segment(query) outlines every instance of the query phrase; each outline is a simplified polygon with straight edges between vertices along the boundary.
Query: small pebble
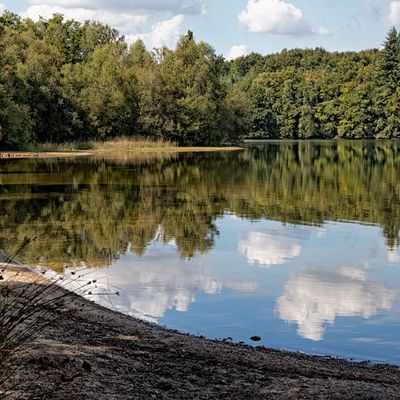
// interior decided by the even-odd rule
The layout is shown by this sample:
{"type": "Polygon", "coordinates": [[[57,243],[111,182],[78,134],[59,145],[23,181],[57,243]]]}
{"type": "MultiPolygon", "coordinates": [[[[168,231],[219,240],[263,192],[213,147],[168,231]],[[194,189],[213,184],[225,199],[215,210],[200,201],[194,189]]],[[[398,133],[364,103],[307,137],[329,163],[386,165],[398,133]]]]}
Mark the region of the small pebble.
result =
{"type": "Polygon", "coordinates": [[[91,364],[85,360],[82,365],[82,368],[86,371],[91,371],[92,369],[91,364]]]}

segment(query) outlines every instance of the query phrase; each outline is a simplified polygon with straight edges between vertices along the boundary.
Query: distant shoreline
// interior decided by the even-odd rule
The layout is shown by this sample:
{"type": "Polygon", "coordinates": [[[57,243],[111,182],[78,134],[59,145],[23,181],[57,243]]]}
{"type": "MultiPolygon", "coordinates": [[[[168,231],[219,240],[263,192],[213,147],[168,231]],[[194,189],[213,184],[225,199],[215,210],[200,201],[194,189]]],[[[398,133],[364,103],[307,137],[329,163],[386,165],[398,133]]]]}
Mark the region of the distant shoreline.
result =
{"type": "Polygon", "coordinates": [[[156,141],[154,145],[133,147],[136,142],[128,143],[129,148],[114,142],[110,142],[112,147],[107,150],[107,143],[98,148],[83,150],[65,150],[43,151],[0,151],[0,160],[5,159],[39,159],[62,158],[85,157],[111,157],[115,158],[122,157],[134,157],[135,155],[187,153],[194,153],[217,152],[223,151],[227,152],[244,150],[246,144],[269,143],[285,143],[330,142],[335,142],[337,143],[355,141],[353,142],[400,142],[400,139],[395,138],[391,139],[351,139],[339,138],[327,139],[323,138],[307,139],[286,139],[278,138],[260,139],[243,139],[243,146],[201,146],[183,147],[171,145],[158,146],[156,141]]]}
{"type": "Polygon", "coordinates": [[[400,138],[311,138],[307,139],[297,138],[264,138],[266,139],[260,138],[245,138],[242,142],[246,144],[249,143],[253,143],[276,142],[305,142],[303,143],[310,142],[338,142],[336,143],[345,142],[399,142],[400,138]]]}

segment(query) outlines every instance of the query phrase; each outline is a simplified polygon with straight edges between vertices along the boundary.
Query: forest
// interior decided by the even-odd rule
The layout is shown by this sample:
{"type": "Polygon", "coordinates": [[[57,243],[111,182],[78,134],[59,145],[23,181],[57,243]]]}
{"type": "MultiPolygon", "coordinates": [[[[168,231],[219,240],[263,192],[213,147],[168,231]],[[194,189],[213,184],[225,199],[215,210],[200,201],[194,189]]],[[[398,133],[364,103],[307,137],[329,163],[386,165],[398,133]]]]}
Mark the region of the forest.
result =
{"type": "Polygon", "coordinates": [[[175,50],[161,48],[148,51],[141,40],[130,44],[113,28],[96,22],[67,20],[61,15],[35,22],[5,11],[0,18],[0,149],[25,149],[34,143],[64,143],[138,136],[171,141],[183,146],[233,144],[247,138],[305,139],[312,138],[383,139],[400,139],[400,34],[394,27],[389,31],[381,49],[342,53],[326,51],[322,48],[285,50],[280,53],[265,56],[255,53],[230,61],[217,54],[209,44],[196,41],[191,30],[179,39],[175,50]]]}

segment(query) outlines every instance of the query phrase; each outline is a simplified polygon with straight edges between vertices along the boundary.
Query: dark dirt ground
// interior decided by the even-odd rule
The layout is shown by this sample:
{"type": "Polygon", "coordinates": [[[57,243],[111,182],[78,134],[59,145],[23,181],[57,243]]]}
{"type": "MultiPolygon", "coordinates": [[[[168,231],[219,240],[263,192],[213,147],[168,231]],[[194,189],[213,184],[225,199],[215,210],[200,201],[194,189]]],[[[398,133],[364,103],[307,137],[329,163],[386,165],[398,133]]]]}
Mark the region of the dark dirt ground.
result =
{"type": "Polygon", "coordinates": [[[17,386],[8,393],[12,399],[61,399],[65,400],[92,399],[240,399],[400,399],[400,371],[397,367],[367,363],[354,363],[327,357],[318,357],[263,348],[256,348],[224,342],[208,340],[172,331],[111,311],[71,294],[65,301],[69,312],[61,314],[57,322],[45,329],[16,353],[9,368],[19,367],[8,381],[8,387],[17,386]]]}

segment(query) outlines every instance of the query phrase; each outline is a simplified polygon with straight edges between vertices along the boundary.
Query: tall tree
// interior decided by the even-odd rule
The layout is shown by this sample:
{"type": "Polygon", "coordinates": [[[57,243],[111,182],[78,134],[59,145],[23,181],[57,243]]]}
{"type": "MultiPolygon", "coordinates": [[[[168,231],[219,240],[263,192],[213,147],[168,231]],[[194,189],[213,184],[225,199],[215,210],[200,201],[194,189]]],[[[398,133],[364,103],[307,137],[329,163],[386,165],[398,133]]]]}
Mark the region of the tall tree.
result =
{"type": "Polygon", "coordinates": [[[377,107],[380,118],[377,119],[377,125],[378,137],[391,138],[400,138],[400,91],[399,87],[400,77],[400,33],[393,27],[388,34],[379,58],[378,69],[378,84],[376,89],[377,107]]]}

